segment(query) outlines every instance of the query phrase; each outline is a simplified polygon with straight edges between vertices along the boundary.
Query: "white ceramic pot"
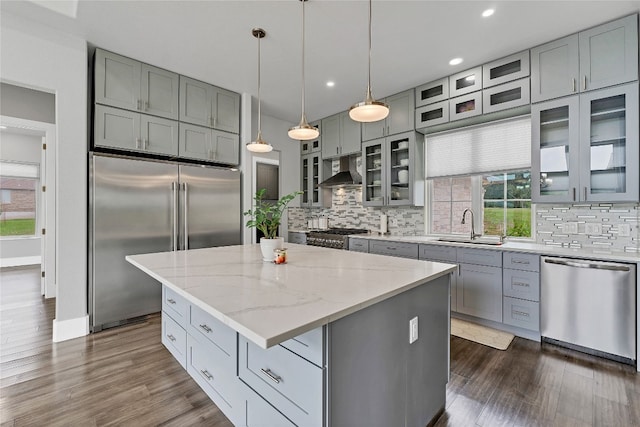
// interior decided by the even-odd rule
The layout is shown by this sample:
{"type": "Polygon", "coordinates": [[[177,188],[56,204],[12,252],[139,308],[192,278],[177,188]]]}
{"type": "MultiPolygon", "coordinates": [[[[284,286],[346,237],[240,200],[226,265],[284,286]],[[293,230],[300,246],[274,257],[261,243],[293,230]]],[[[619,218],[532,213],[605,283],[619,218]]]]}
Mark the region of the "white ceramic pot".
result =
{"type": "Polygon", "coordinates": [[[401,183],[408,183],[408,171],[406,170],[401,170],[399,171],[398,172],[398,181],[401,183]]]}
{"type": "Polygon", "coordinates": [[[283,249],[283,241],[284,241],[282,237],[277,237],[273,239],[268,239],[263,236],[260,240],[260,247],[263,257],[263,261],[268,262],[274,262],[274,249],[283,249]]]}

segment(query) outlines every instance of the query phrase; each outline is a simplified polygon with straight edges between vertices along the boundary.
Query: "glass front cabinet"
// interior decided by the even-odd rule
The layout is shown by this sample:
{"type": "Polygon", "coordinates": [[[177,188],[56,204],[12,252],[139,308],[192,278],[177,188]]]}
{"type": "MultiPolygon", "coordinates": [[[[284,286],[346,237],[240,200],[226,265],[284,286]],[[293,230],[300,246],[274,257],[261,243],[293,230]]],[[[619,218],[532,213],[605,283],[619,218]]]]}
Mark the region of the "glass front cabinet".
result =
{"type": "Polygon", "coordinates": [[[638,167],[640,162],[638,136],[638,83],[633,83],[532,105],[532,175],[535,180],[532,184],[532,202],[613,202],[636,201],[640,200],[638,167]]]}
{"type": "Polygon", "coordinates": [[[391,137],[383,138],[363,143],[363,206],[387,206],[420,205],[424,204],[424,179],[421,166],[423,162],[421,141],[423,135],[416,136],[415,132],[408,132],[391,137]]]}
{"type": "Polygon", "coordinates": [[[302,193],[301,198],[301,206],[306,207],[318,207],[323,205],[323,192],[319,184],[322,180],[323,171],[321,155],[320,151],[315,153],[307,154],[301,156],[301,189],[302,193]]]}

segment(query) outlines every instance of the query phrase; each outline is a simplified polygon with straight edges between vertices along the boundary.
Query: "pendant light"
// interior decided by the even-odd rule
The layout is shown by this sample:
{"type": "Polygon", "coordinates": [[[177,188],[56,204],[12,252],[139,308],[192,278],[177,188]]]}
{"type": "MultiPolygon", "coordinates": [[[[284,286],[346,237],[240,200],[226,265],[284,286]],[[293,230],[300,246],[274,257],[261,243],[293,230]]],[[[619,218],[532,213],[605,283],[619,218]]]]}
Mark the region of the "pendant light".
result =
{"type": "Polygon", "coordinates": [[[364,101],[350,107],[349,114],[352,120],[359,122],[373,122],[381,120],[387,117],[389,113],[389,106],[383,102],[377,101],[376,102],[372,96],[371,89],[371,25],[371,0],[369,0],[369,37],[368,80],[366,96],[364,101]]]}
{"type": "Polygon", "coordinates": [[[300,0],[302,4],[302,114],[300,122],[297,126],[291,127],[288,131],[288,136],[293,139],[298,140],[309,140],[316,139],[319,135],[319,130],[315,127],[308,124],[306,119],[305,110],[305,22],[304,3],[308,0],[300,0]]]}
{"type": "Polygon", "coordinates": [[[273,147],[268,143],[262,139],[261,130],[261,117],[260,76],[260,64],[261,60],[260,49],[260,39],[265,37],[266,33],[262,28],[254,28],[252,31],[252,35],[258,39],[258,71],[257,75],[258,87],[258,131],[256,140],[246,144],[247,149],[252,152],[264,153],[272,151],[273,147]]]}

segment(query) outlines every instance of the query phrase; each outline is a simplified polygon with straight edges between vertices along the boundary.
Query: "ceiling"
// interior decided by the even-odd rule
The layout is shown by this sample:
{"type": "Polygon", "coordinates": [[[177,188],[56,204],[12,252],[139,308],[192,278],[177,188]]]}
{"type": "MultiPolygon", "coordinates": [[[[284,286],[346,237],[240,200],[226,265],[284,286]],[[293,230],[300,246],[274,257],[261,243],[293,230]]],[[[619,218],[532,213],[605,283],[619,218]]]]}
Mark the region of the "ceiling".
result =
{"type": "MultiPolygon", "coordinates": [[[[153,0],[121,1],[23,1],[1,0],[0,7],[2,21],[14,15],[41,23],[86,39],[90,44],[238,92],[257,95],[257,41],[251,34],[251,28],[261,27],[268,33],[261,43],[262,59],[261,93],[263,113],[296,124],[301,118],[301,2],[297,0],[221,1],[159,1],[153,0]]],[[[640,1],[397,1],[374,0],[372,8],[372,88],[374,97],[381,98],[610,20],[640,11],[640,1]],[[463,57],[465,62],[456,66],[447,65],[452,57],[463,57]],[[488,18],[481,17],[481,12],[490,7],[495,8],[495,14],[488,18]]],[[[364,99],[367,76],[367,37],[368,1],[309,0],[306,4],[306,111],[309,122],[346,109],[352,104],[364,99]],[[326,86],[327,80],[336,81],[333,89],[326,86]]]]}

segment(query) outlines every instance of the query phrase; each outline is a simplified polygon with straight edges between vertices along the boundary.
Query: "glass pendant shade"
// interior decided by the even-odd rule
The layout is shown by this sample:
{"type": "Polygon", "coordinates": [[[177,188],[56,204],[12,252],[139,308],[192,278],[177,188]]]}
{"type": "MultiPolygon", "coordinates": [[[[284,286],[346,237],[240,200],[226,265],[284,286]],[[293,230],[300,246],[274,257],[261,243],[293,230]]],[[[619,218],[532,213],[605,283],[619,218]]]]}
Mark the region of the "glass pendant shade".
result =
{"type": "Polygon", "coordinates": [[[261,114],[260,81],[260,61],[261,57],[260,52],[260,39],[265,37],[266,33],[262,28],[254,28],[252,31],[252,35],[258,39],[258,74],[257,72],[258,80],[258,131],[256,140],[246,144],[246,147],[249,151],[259,153],[264,153],[272,151],[273,147],[267,142],[262,139],[261,130],[261,114]]]}

